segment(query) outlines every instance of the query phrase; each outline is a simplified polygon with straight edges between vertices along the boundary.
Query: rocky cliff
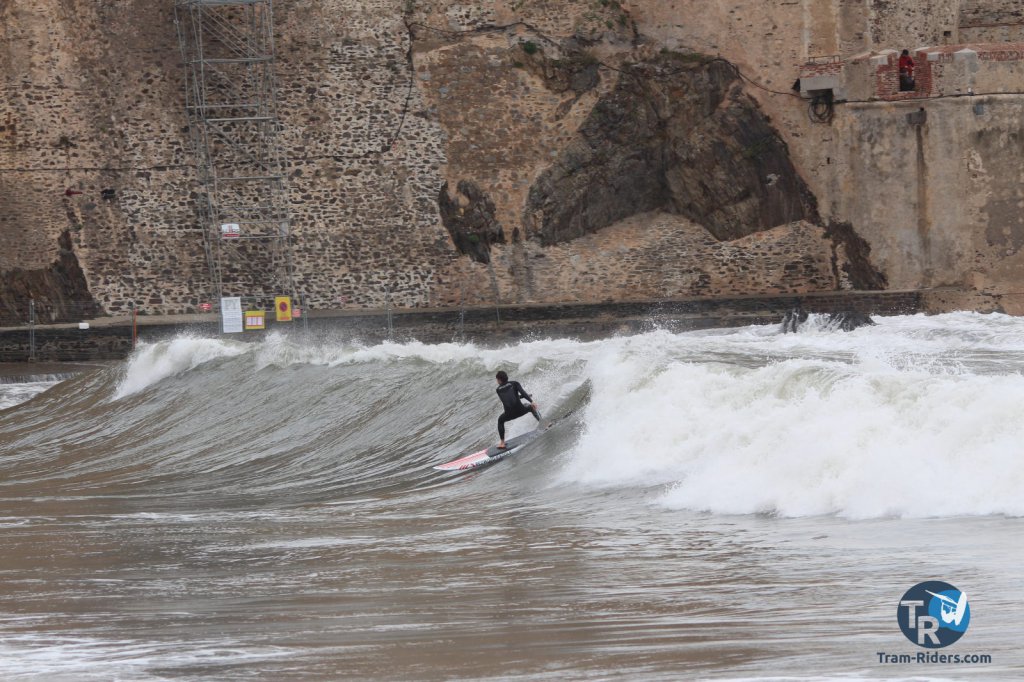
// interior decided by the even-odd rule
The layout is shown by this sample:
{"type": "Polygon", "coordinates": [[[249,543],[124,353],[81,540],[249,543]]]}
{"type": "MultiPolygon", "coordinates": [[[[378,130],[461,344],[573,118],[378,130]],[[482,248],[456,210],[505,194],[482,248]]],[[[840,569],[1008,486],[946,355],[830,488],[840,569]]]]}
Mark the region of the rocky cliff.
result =
{"type": "MultiPolygon", "coordinates": [[[[831,120],[814,120],[790,85],[807,59],[822,54],[850,55],[880,47],[954,42],[992,17],[1009,25],[1014,6],[1001,0],[888,3],[879,0],[723,5],[684,0],[672,4],[643,0],[505,0],[469,4],[450,0],[298,0],[275,4],[278,90],[292,223],[296,288],[316,307],[445,306],[468,304],[626,300],[948,285],[967,293],[945,298],[944,305],[1014,309],[1021,276],[1019,191],[1020,99],[1011,86],[985,102],[948,99],[925,103],[935,113],[910,128],[901,103],[837,104],[831,120]]],[[[0,57],[0,218],[2,301],[14,318],[28,295],[123,312],[133,303],[149,313],[191,312],[213,295],[199,224],[200,197],[184,109],[184,80],[171,0],[11,0],[0,5],[4,44],[0,57]]]]}

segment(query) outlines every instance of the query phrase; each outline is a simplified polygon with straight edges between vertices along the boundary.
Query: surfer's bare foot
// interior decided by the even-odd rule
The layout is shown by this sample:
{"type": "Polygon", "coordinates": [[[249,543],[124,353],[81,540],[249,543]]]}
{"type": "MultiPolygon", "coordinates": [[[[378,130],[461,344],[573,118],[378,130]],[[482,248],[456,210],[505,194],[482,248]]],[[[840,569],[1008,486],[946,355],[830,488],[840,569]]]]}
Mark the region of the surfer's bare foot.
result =
{"type": "Polygon", "coordinates": [[[503,441],[496,447],[500,450],[508,449],[507,448],[507,447],[504,441],[503,441]]]}

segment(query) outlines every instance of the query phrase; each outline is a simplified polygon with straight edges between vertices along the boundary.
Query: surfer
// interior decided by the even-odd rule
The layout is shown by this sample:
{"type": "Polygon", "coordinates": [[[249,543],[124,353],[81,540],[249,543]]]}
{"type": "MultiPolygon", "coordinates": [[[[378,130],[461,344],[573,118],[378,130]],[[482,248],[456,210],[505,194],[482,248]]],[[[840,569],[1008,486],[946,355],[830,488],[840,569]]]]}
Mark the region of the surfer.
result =
{"type": "Polygon", "coordinates": [[[527,414],[532,414],[539,423],[540,419],[536,404],[517,381],[509,381],[507,373],[499,370],[496,375],[498,386],[496,391],[504,407],[504,413],[498,417],[498,430],[500,438],[499,449],[506,449],[505,436],[505,422],[514,420],[527,414]],[[530,403],[529,408],[521,402],[521,398],[525,398],[530,403]]]}

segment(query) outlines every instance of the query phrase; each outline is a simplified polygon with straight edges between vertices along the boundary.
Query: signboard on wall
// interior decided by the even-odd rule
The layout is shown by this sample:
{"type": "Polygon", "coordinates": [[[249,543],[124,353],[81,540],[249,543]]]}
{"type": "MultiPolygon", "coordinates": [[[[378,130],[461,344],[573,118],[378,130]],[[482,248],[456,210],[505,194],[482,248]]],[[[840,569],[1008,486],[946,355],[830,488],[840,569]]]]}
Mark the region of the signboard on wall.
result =
{"type": "Polygon", "coordinates": [[[288,322],[292,320],[292,305],[290,296],[276,296],[275,300],[276,322],[288,322]]]}
{"type": "Polygon", "coordinates": [[[221,302],[222,326],[224,333],[239,333],[243,331],[243,317],[240,297],[222,297],[221,302]]]}
{"type": "Polygon", "coordinates": [[[226,223],[221,225],[221,235],[223,239],[236,239],[240,237],[240,225],[236,223],[226,223]]]}
{"type": "Polygon", "coordinates": [[[265,312],[262,310],[251,310],[245,312],[244,319],[244,326],[245,330],[258,330],[265,329],[265,312]]]}

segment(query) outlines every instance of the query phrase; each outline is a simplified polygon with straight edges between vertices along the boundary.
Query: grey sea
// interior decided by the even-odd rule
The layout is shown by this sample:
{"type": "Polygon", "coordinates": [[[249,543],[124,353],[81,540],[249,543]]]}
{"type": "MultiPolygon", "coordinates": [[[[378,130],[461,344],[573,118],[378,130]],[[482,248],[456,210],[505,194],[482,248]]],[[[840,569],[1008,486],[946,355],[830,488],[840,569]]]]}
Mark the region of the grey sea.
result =
{"type": "MultiPolygon", "coordinates": [[[[959,313],[875,319],[879,324],[844,334],[816,318],[796,335],[761,326],[685,333],[661,331],[596,341],[542,339],[498,348],[472,344],[362,343],[272,335],[258,344],[186,336],[141,347],[126,362],[64,381],[0,385],[0,676],[5,680],[683,680],[961,680],[1024,679],[1024,319],[959,313]],[[503,462],[461,475],[436,472],[431,467],[496,442],[494,375],[500,368],[522,383],[558,425],[503,462]],[[926,580],[946,582],[968,596],[970,611],[958,641],[942,648],[922,648],[903,635],[904,593],[926,580]]],[[[512,436],[535,426],[528,416],[512,424],[512,436]]]]}

